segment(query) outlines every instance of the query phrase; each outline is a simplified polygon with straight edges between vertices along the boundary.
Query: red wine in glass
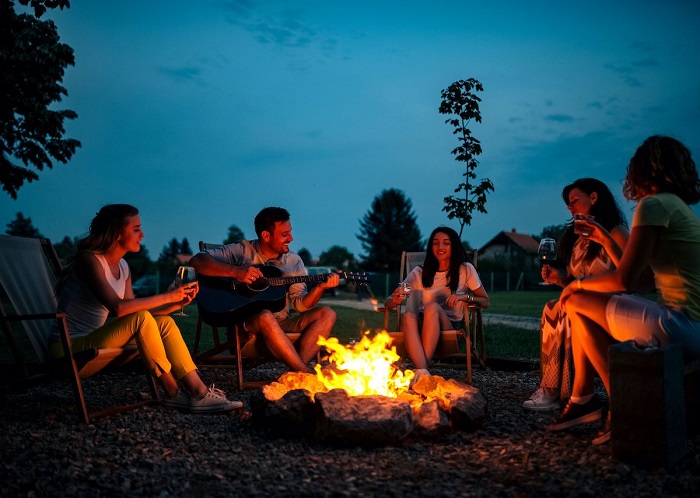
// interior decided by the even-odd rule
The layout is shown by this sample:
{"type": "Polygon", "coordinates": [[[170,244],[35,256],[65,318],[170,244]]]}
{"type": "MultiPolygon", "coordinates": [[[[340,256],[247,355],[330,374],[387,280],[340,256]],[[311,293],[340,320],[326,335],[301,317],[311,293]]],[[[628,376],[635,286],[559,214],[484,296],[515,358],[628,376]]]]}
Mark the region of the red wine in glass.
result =
{"type": "MultiPolygon", "coordinates": [[[[552,261],[556,260],[557,256],[556,249],[556,241],[551,238],[543,238],[540,242],[538,250],[538,256],[542,265],[547,265],[552,261]]],[[[543,281],[538,284],[542,285],[552,285],[551,283],[543,281]]]]}

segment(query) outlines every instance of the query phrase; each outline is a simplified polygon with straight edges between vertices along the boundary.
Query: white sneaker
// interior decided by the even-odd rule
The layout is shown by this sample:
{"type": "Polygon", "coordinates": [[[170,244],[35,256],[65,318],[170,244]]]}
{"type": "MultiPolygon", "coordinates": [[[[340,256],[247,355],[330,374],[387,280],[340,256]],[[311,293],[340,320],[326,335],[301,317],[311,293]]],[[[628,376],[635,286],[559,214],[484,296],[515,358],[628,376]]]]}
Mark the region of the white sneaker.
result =
{"type": "Polygon", "coordinates": [[[232,401],[227,399],[225,394],[222,390],[215,388],[213,384],[203,395],[196,397],[192,397],[190,400],[189,411],[192,413],[217,413],[226,412],[242,408],[243,404],[239,401],[232,401]]]}
{"type": "Polygon", "coordinates": [[[559,409],[560,405],[559,400],[554,395],[550,394],[550,390],[542,387],[541,387],[533,393],[528,400],[525,401],[522,405],[524,409],[535,411],[549,411],[559,409]]]}

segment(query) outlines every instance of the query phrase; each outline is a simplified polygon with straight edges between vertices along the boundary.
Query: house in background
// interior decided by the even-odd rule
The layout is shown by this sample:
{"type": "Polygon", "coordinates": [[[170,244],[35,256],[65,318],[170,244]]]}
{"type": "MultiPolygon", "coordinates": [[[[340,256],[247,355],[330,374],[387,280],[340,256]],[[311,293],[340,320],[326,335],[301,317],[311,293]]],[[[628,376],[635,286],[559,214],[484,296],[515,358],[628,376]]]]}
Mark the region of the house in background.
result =
{"type": "Polygon", "coordinates": [[[514,228],[510,231],[501,231],[481,248],[479,250],[479,269],[518,271],[530,271],[539,269],[538,254],[538,250],[539,242],[529,234],[518,233],[514,228]]]}

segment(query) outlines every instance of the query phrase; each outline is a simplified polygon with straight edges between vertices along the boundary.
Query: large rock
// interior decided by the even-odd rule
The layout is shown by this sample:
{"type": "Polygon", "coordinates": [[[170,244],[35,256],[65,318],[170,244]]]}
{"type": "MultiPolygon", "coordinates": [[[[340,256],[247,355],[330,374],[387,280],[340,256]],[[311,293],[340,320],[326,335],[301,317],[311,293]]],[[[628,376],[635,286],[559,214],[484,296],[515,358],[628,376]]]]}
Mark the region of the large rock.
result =
{"type": "Polygon", "coordinates": [[[435,398],[442,409],[449,414],[453,429],[469,432],[475,431],[483,426],[486,414],[487,402],[479,390],[472,386],[460,382],[454,379],[446,380],[441,376],[423,376],[416,382],[412,388],[414,392],[425,396],[429,399],[435,398]]]}
{"type": "Polygon", "coordinates": [[[437,400],[431,400],[423,403],[412,405],[412,410],[414,426],[411,436],[422,437],[437,437],[442,436],[450,432],[450,420],[445,411],[441,409],[437,400]]]}
{"type": "Polygon", "coordinates": [[[408,435],[425,439],[440,437],[451,430],[474,431],[483,426],[486,412],[486,401],[478,389],[455,380],[447,380],[438,376],[425,376],[418,380],[411,390],[400,394],[399,398],[390,398],[382,396],[350,396],[343,389],[334,389],[329,392],[318,392],[314,395],[307,389],[293,388],[301,385],[315,389],[315,379],[307,374],[290,374],[281,378],[282,382],[272,383],[250,398],[254,420],[280,436],[298,435],[311,436],[319,442],[348,446],[377,446],[399,444],[408,435]]]}
{"type": "Polygon", "coordinates": [[[277,435],[286,436],[299,436],[312,434],[316,423],[313,397],[309,392],[303,389],[295,389],[288,392],[278,399],[274,400],[267,399],[262,390],[255,394],[251,399],[251,406],[254,418],[256,422],[268,428],[277,435]]]}
{"type": "Polygon", "coordinates": [[[319,442],[355,446],[380,446],[400,443],[413,429],[412,412],[409,403],[398,399],[381,396],[364,396],[350,397],[343,389],[334,389],[327,393],[317,393],[315,398],[316,402],[316,426],[315,437],[319,442]]]}

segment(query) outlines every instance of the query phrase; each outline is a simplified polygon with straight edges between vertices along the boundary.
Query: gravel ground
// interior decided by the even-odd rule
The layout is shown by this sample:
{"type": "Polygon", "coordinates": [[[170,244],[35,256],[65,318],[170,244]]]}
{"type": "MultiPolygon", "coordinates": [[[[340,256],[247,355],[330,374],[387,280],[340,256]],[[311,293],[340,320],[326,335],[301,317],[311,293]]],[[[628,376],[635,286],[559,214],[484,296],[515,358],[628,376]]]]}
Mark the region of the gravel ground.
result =
{"type": "MultiPolygon", "coordinates": [[[[609,496],[700,496],[700,437],[692,436],[686,456],[670,469],[645,470],[612,459],[610,444],[598,448],[590,444],[598,426],[583,426],[566,433],[547,433],[544,428],[554,415],[522,411],[521,404],[538,385],[538,372],[506,372],[479,369],[474,372],[474,382],[488,400],[489,414],[484,428],[473,434],[457,433],[433,442],[407,440],[402,446],[370,449],[326,447],[303,439],[274,439],[254,425],[247,411],[230,415],[189,415],[154,406],[106,418],[88,426],[77,422],[70,389],[65,381],[55,381],[20,392],[0,390],[2,434],[0,438],[0,496],[347,496],[609,496]]],[[[100,392],[132,397],[146,387],[137,371],[98,376],[88,381],[87,395],[94,400],[100,392]]],[[[208,368],[201,371],[205,380],[220,387],[249,407],[250,391],[235,393],[233,370],[208,368]]],[[[250,378],[270,379],[284,372],[278,364],[267,364],[250,371],[250,378]]],[[[459,369],[436,369],[431,373],[447,377],[464,375],[459,369]]]]}

